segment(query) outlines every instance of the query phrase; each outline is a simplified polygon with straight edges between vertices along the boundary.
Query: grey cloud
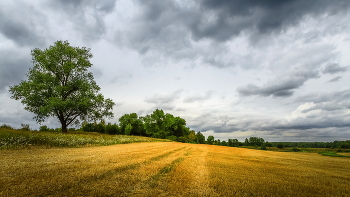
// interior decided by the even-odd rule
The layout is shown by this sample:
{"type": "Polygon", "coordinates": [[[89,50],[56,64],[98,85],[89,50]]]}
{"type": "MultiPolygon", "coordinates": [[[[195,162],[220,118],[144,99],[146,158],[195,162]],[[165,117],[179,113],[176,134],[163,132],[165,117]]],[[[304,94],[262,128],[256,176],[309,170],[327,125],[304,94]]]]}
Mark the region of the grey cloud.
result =
{"type": "Polygon", "coordinates": [[[287,97],[292,96],[294,92],[293,90],[298,88],[302,86],[308,79],[318,77],[318,74],[314,72],[309,72],[311,73],[297,74],[290,78],[278,80],[269,83],[259,87],[259,86],[252,84],[248,84],[247,86],[243,87],[238,87],[237,89],[238,93],[242,96],[247,96],[258,95],[268,97],[266,96],[283,97],[287,97]]]}
{"type": "Polygon", "coordinates": [[[31,66],[29,55],[28,57],[21,57],[21,56],[18,51],[8,50],[9,51],[4,51],[0,50],[0,60],[1,58],[0,65],[0,92],[4,91],[7,87],[11,85],[15,85],[20,84],[21,80],[25,79],[25,74],[29,69],[31,66]]]}
{"type": "Polygon", "coordinates": [[[332,64],[330,64],[326,66],[322,72],[325,74],[334,74],[342,72],[346,72],[349,68],[350,67],[343,67],[338,64],[334,63],[332,64]]]}
{"type": "Polygon", "coordinates": [[[335,102],[322,102],[324,103],[319,103],[312,107],[308,109],[303,110],[302,113],[306,113],[311,111],[321,109],[319,110],[330,111],[341,110],[347,108],[345,107],[350,105],[348,103],[340,102],[341,103],[335,102]]]}
{"type": "Polygon", "coordinates": [[[346,1],[340,1],[312,0],[308,1],[298,0],[293,1],[289,0],[279,1],[262,1],[256,0],[252,1],[238,0],[233,1],[229,0],[218,1],[214,0],[204,0],[200,2],[202,13],[201,20],[190,28],[195,37],[199,38],[211,38],[220,41],[225,41],[247,30],[254,31],[259,34],[263,34],[273,32],[279,33],[289,26],[297,24],[307,16],[323,15],[326,14],[332,15],[337,12],[342,11],[346,11],[350,6],[350,2],[346,1]],[[203,20],[206,13],[211,12],[213,20],[203,20]]]}
{"type": "Polygon", "coordinates": [[[156,94],[150,97],[147,97],[143,100],[147,103],[150,103],[155,105],[155,107],[160,109],[167,110],[172,110],[176,107],[175,102],[175,101],[179,99],[183,90],[177,90],[172,93],[168,94],[156,94]]]}
{"type": "Polygon", "coordinates": [[[185,103],[193,103],[193,102],[206,100],[210,98],[211,98],[211,97],[213,93],[213,91],[207,91],[205,95],[195,95],[186,97],[183,101],[185,103]]]}
{"type": "Polygon", "coordinates": [[[335,77],[328,81],[328,83],[335,82],[339,81],[342,77],[340,76],[336,76],[338,77],[335,77]]]}
{"type": "Polygon", "coordinates": [[[0,34],[3,34],[7,39],[11,40],[15,43],[20,46],[44,46],[46,42],[45,37],[47,26],[45,17],[37,10],[33,7],[28,5],[24,2],[21,2],[21,6],[12,5],[10,4],[0,5],[0,34]]]}
{"type": "Polygon", "coordinates": [[[332,101],[336,101],[340,102],[348,100],[350,97],[350,89],[346,89],[348,90],[337,91],[329,93],[325,93],[319,92],[321,93],[317,93],[305,94],[307,95],[297,97],[295,101],[298,102],[303,102],[301,103],[310,102],[319,103],[332,101]]]}
{"type": "Polygon", "coordinates": [[[65,22],[71,22],[75,25],[72,26],[77,29],[75,31],[82,35],[84,40],[88,41],[92,40],[96,40],[100,39],[102,35],[106,33],[106,27],[104,21],[105,15],[110,13],[114,10],[115,6],[116,0],[111,0],[95,1],[89,0],[85,1],[79,0],[74,1],[66,0],[61,0],[57,1],[48,2],[47,6],[54,11],[59,13],[60,15],[64,14],[65,19],[61,19],[65,22]]]}

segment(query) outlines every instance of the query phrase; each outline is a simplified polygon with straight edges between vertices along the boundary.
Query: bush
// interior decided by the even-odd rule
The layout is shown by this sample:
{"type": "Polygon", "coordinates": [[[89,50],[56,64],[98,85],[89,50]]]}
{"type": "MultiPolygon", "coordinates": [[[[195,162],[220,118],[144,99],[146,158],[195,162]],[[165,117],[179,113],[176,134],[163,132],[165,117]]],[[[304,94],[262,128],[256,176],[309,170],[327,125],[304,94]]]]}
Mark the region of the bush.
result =
{"type": "Polygon", "coordinates": [[[98,124],[96,124],[94,129],[95,131],[96,132],[101,133],[105,133],[105,127],[100,123],[98,124]]]}
{"type": "Polygon", "coordinates": [[[0,126],[0,128],[5,129],[15,130],[14,129],[14,128],[8,125],[4,124],[0,126]]]}
{"type": "Polygon", "coordinates": [[[84,125],[82,129],[83,131],[88,132],[94,132],[94,124],[92,123],[88,123],[84,125]]]}
{"type": "Polygon", "coordinates": [[[76,131],[76,129],[74,128],[68,128],[68,131],[76,131]]]}
{"type": "Polygon", "coordinates": [[[179,143],[180,142],[185,143],[189,142],[189,139],[187,137],[181,136],[178,138],[179,143]]]}
{"type": "Polygon", "coordinates": [[[28,131],[30,131],[30,128],[29,124],[23,124],[22,122],[21,126],[21,130],[28,131]]]}
{"type": "Polygon", "coordinates": [[[109,124],[105,126],[105,133],[113,135],[118,134],[120,133],[120,129],[118,125],[116,124],[109,124]]]}
{"type": "Polygon", "coordinates": [[[39,127],[39,131],[49,131],[50,129],[45,125],[39,127]]]}
{"type": "Polygon", "coordinates": [[[266,143],[263,143],[261,146],[261,150],[267,150],[266,145],[266,143]]]}
{"type": "Polygon", "coordinates": [[[294,152],[300,152],[301,150],[296,147],[293,147],[292,150],[294,152]]]}
{"type": "Polygon", "coordinates": [[[177,137],[173,135],[169,136],[167,136],[166,139],[174,141],[177,141],[177,137]]]}
{"type": "Polygon", "coordinates": [[[277,146],[277,148],[281,148],[280,149],[284,148],[284,147],[283,143],[278,143],[277,146]]]}
{"type": "Polygon", "coordinates": [[[272,143],[266,142],[265,145],[267,147],[272,147],[273,146],[272,143]]]}

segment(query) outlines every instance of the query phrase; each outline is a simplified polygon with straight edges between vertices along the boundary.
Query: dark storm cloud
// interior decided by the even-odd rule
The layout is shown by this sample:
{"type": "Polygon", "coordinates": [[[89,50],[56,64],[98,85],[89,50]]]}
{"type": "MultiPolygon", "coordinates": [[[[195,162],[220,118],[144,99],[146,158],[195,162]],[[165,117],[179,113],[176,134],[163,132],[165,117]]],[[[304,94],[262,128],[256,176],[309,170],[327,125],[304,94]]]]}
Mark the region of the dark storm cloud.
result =
{"type": "Polygon", "coordinates": [[[27,46],[27,45],[31,46],[35,45],[36,46],[43,46],[45,43],[45,35],[46,21],[44,16],[34,8],[29,6],[25,3],[21,4],[21,6],[2,6],[0,2],[0,34],[4,35],[8,39],[20,46],[27,46]]]}
{"type": "Polygon", "coordinates": [[[224,41],[229,39],[234,36],[239,34],[246,30],[252,31],[258,34],[262,34],[274,32],[278,33],[282,31],[286,28],[297,24],[306,17],[321,15],[331,15],[340,11],[344,11],[350,7],[350,2],[345,0],[330,1],[326,0],[311,0],[307,1],[301,0],[284,0],[280,1],[262,0],[255,0],[251,1],[241,0],[224,0],[220,1],[214,0],[205,0],[199,1],[202,9],[202,13],[207,13],[211,11],[213,20],[203,20],[203,15],[201,16],[202,20],[192,26],[191,29],[195,37],[200,38],[211,38],[220,41],[224,41]]]}
{"type": "Polygon", "coordinates": [[[294,26],[307,17],[311,17],[321,15],[332,15],[339,12],[347,10],[350,6],[350,2],[345,0],[330,1],[326,0],[311,0],[307,1],[301,0],[285,0],[281,1],[259,0],[248,1],[244,0],[224,0],[220,1],[214,0],[199,0],[194,3],[190,11],[189,6],[183,6],[179,3],[174,1],[161,1],[139,1],[141,5],[142,11],[139,23],[144,25],[141,27],[147,27],[146,32],[157,34],[161,33],[165,33],[167,28],[172,25],[177,24],[179,29],[185,28],[189,30],[194,39],[209,38],[218,41],[225,41],[246,31],[256,34],[265,34],[273,32],[279,33],[290,26],[294,26]],[[149,32],[150,28],[154,31],[149,32]]]}
{"type": "Polygon", "coordinates": [[[242,96],[250,96],[257,95],[266,97],[271,95],[275,97],[288,97],[293,95],[295,89],[299,88],[300,87],[309,79],[318,77],[318,73],[316,72],[312,72],[308,73],[300,73],[290,78],[284,79],[283,78],[275,81],[271,83],[266,84],[262,86],[258,86],[253,84],[249,84],[246,86],[237,88],[238,93],[242,96]]]}
{"type": "Polygon", "coordinates": [[[334,63],[332,64],[330,64],[326,66],[322,72],[325,74],[334,74],[342,72],[346,72],[349,68],[350,67],[343,67],[338,64],[334,63]]]}
{"type": "Polygon", "coordinates": [[[328,81],[328,83],[332,82],[336,82],[340,80],[342,77],[340,76],[336,76],[338,77],[335,77],[328,81]]]}

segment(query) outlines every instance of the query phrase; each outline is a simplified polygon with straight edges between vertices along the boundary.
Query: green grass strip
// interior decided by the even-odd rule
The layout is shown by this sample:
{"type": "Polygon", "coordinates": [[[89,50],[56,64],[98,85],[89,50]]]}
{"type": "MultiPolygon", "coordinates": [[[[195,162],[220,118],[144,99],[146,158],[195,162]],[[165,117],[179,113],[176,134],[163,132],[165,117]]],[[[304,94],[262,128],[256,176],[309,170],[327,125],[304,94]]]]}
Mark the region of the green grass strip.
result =
{"type": "Polygon", "coordinates": [[[334,152],[320,152],[319,154],[323,155],[324,156],[339,157],[345,157],[350,158],[350,156],[340,155],[334,152]]]}

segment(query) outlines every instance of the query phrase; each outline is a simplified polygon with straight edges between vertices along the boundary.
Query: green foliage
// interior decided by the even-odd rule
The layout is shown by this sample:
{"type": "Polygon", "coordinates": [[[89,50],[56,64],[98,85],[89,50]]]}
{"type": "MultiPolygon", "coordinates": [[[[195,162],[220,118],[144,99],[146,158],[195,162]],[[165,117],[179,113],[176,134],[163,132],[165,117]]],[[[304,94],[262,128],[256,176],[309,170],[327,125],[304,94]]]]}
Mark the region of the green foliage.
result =
{"type": "Polygon", "coordinates": [[[236,147],[240,146],[240,144],[238,140],[239,139],[228,139],[228,146],[232,147],[236,147]]]}
{"type": "Polygon", "coordinates": [[[189,139],[188,138],[184,136],[180,136],[180,138],[179,136],[177,141],[184,143],[188,143],[189,141],[189,139]]]}
{"type": "Polygon", "coordinates": [[[0,129],[5,129],[14,130],[14,128],[8,125],[4,124],[0,126],[0,129]]]}
{"type": "Polygon", "coordinates": [[[225,141],[222,141],[220,145],[223,146],[227,146],[229,144],[225,141]]]}
{"type": "Polygon", "coordinates": [[[87,70],[92,66],[89,60],[92,56],[90,49],[83,47],[82,48],[69,46],[68,41],[58,41],[52,46],[44,50],[37,48],[31,51],[33,66],[27,74],[28,80],[22,81],[19,85],[11,86],[9,90],[13,99],[20,100],[25,106],[25,110],[32,112],[36,114],[35,119],[39,123],[52,116],[58,118],[62,126],[62,132],[67,132],[67,126],[73,124],[78,124],[80,120],[94,121],[106,117],[113,117],[112,108],[115,104],[111,99],[104,99],[103,95],[98,93],[100,88],[93,79],[93,74],[87,70]]]}
{"type": "Polygon", "coordinates": [[[212,145],[213,144],[215,140],[214,141],[214,136],[210,135],[211,136],[208,136],[207,140],[207,144],[211,144],[212,145]]]}
{"type": "Polygon", "coordinates": [[[281,148],[280,149],[284,148],[284,147],[283,143],[278,143],[277,146],[277,148],[281,148]]]}
{"type": "Polygon", "coordinates": [[[205,144],[205,137],[200,131],[198,132],[197,132],[196,136],[197,144],[205,144]]]}
{"type": "Polygon", "coordinates": [[[105,128],[104,124],[100,123],[96,124],[94,126],[94,131],[100,133],[105,133],[105,128]]]}
{"type": "Polygon", "coordinates": [[[263,138],[257,137],[250,137],[248,141],[247,137],[245,143],[247,144],[245,145],[254,146],[260,146],[265,142],[263,138]]]}
{"type": "Polygon", "coordinates": [[[270,144],[267,140],[265,144],[267,148],[268,147],[272,147],[273,146],[271,142],[270,144]]]}
{"type": "Polygon", "coordinates": [[[131,135],[145,135],[145,133],[143,123],[136,113],[132,113],[130,114],[126,114],[119,118],[119,122],[120,128],[122,134],[131,135]]]}
{"type": "Polygon", "coordinates": [[[192,143],[196,143],[197,139],[196,141],[197,137],[196,134],[194,130],[191,130],[189,134],[187,135],[188,141],[192,143]]]}
{"type": "Polygon", "coordinates": [[[293,147],[292,150],[294,152],[300,152],[301,150],[296,147],[293,147]]]}
{"type": "Polygon", "coordinates": [[[49,131],[50,129],[45,125],[39,127],[39,131],[49,131]]]}
{"type": "Polygon", "coordinates": [[[173,115],[169,114],[165,114],[163,110],[156,109],[153,113],[144,117],[142,117],[144,127],[146,135],[158,138],[165,138],[168,136],[173,135],[178,137],[183,136],[189,135],[191,133],[190,132],[189,128],[185,126],[187,122],[183,119],[179,117],[174,117],[173,115]]]}
{"type": "Polygon", "coordinates": [[[350,158],[350,156],[340,155],[334,152],[320,152],[319,154],[326,156],[337,157],[346,157],[350,158]]]}
{"type": "Polygon", "coordinates": [[[155,139],[144,137],[126,136],[112,135],[93,133],[89,133],[73,131],[69,134],[63,134],[59,132],[48,132],[30,131],[16,130],[0,129],[0,150],[7,149],[16,149],[31,148],[35,146],[52,147],[74,147],[97,146],[103,146],[117,144],[121,144],[141,142],[145,142],[166,141],[164,140],[155,139]]]}
{"type": "Polygon", "coordinates": [[[261,150],[267,150],[266,145],[266,143],[263,143],[261,146],[261,150]]]}
{"type": "Polygon", "coordinates": [[[173,141],[177,141],[177,137],[173,135],[169,136],[167,136],[166,139],[173,141]]]}
{"type": "Polygon", "coordinates": [[[21,130],[28,131],[30,131],[31,130],[29,124],[23,124],[22,122],[21,126],[21,130]]]}
{"type": "Polygon", "coordinates": [[[84,124],[82,128],[83,131],[88,132],[94,132],[95,131],[94,128],[94,124],[92,123],[86,123],[88,124],[84,124]]]}
{"type": "Polygon", "coordinates": [[[118,125],[117,124],[113,124],[109,123],[109,124],[105,126],[105,133],[112,135],[119,134],[120,134],[120,129],[118,125]]]}

